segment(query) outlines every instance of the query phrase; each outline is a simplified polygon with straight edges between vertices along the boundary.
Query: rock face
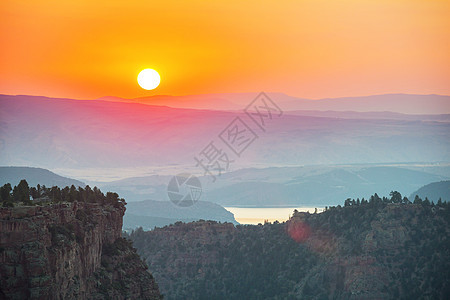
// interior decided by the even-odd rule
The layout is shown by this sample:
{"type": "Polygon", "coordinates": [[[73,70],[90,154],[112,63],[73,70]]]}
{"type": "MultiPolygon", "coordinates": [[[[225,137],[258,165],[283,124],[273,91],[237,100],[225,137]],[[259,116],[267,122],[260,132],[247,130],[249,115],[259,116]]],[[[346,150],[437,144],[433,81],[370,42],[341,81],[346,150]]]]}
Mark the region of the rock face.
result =
{"type": "Polygon", "coordinates": [[[129,243],[121,237],[122,219],[126,208],[121,204],[105,205],[97,203],[79,203],[75,202],[45,206],[0,208],[0,298],[15,299],[161,299],[158,288],[152,276],[129,243]]]}

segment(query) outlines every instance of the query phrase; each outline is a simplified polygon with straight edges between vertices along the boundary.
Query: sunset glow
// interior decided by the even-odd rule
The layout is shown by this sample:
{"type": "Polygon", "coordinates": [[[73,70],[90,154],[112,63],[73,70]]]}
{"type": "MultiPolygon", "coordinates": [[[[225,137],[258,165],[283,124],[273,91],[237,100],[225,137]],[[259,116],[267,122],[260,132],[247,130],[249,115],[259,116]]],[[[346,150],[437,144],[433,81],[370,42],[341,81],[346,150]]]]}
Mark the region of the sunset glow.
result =
{"type": "Polygon", "coordinates": [[[375,1],[363,0],[328,1],[322,0],[251,2],[231,1],[129,1],[125,2],[117,1],[5,1],[1,4],[0,21],[2,46],[0,50],[0,94],[27,94],[90,99],[108,95],[131,98],[145,96],[149,93],[136,85],[136,74],[146,65],[151,64],[164,79],[164,86],[160,86],[153,94],[178,95],[224,92],[281,92],[300,97],[316,98],[390,93],[449,94],[450,90],[450,2],[441,0],[426,1],[422,0],[375,1]]]}

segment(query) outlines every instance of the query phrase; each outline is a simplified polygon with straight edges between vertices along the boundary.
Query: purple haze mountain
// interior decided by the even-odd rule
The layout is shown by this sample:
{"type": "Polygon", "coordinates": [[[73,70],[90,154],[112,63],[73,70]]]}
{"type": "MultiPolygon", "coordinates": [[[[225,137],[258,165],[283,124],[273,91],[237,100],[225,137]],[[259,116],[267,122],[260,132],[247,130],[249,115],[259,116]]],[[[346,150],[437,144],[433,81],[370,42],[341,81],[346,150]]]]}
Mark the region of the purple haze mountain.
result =
{"type": "MultiPolygon", "coordinates": [[[[303,110],[334,111],[375,112],[393,112],[407,114],[450,114],[450,96],[436,95],[390,94],[355,97],[330,98],[314,100],[294,97],[281,93],[267,93],[284,111],[303,110]]],[[[231,93],[229,94],[212,94],[177,96],[155,96],[130,99],[125,99],[117,97],[104,97],[99,99],[110,101],[136,103],[151,105],[162,105],[179,108],[211,109],[212,110],[240,110],[256,97],[257,93],[231,93]]]]}
{"type": "MultiPolygon", "coordinates": [[[[1,95],[0,100],[0,165],[14,165],[50,168],[81,168],[163,166],[182,164],[195,165],[194,157],[212,141],[226,151],[226,147],[218,138],[219,133],[239,114],[259,136],[240,158],[232,157],[231,169],[236,170],[243,166],[264,165],[296,165],[370,163],[427,162],[450,161],[450,124],[447,116],[409,116],[400,118],[392,118],[390,113],[378,114],[376,118],[353,112],[349,118],[343,118],[341,113],[334,113],[333,117],[296,115],[299,112],[286,112],[281,118],[270,121],[266,132],[262,132],[241,112],[189,109],[100,100],[88,100],[54,99],[43,97],[1,95]],[[440,122],[431,120],[436,117],[440,122]]],[[[428,96],[400,95],[397,102],[390,105],[404,114],[413,106],[406,103],[412,99],[428,105],[427,112],[446,112],[449,96],[428,96]]],[[[355,98],[337,100],[301,100],[311,104],[330,103],[330,107],[323,106],[327,109],[357,110],[362,108],[355,98]]],[[[370,103],[389,103],[392,99],[392,95],[367,97],[367,107],[372,107],[370,103]]],[[[249,96],[247,103],[253,99],[247,94],[240,94],[231,100],[241,103],[249,96]]],[[[280,106],[288,104],[288,97],[281,97],[275,100],[280,106]]],[[[201,97],[200,102],[207,103],[201,97]]]]}

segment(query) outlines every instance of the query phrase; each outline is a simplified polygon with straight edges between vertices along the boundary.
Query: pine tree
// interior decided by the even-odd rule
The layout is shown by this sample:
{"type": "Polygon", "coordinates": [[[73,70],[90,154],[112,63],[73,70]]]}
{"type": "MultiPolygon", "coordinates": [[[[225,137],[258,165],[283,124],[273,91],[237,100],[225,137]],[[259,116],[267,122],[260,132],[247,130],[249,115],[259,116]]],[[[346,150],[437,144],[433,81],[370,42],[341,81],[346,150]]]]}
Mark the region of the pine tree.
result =
{"type": "Polygon", "coordinates": [[[414,200],[414,204],[422,204],[422,199],[417,195],[416,195],[414,200]]]}
{"type": "Polygon", "coordinates": [[[26,205],[31,205],[32,203],[30,200],[30,194],[29,187],[27,181],[23,178],[18,185],[14,187],[13,192],[13,196],[14,202],[22,202],[26,205]]]}
{"type": "Polygon", "coordinates": [[[12,188],[10,183],[7,183],[1,187],[0,188],[0,201],[7,202],[7,201],[11,201],[11,194],[12,188]]]}
{"type": "Polygon", "coordinates": [[[390,202],[393,203],[400,203],[402,202],[402,198],[401,194],[397,191],[391,191],[389,195],[391,196],[390,202]]]}

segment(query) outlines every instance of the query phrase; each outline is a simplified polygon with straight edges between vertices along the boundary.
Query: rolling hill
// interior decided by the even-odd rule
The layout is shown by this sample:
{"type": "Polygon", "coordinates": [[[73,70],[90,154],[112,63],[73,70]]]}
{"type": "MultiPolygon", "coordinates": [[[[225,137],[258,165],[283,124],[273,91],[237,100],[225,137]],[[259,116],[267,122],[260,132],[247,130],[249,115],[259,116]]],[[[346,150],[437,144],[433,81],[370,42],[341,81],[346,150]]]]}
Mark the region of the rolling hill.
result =
{"type": "Polygon", "coordinates": [[[220,222],[227,222],[235,224],[238,224],[235,219],[232,213],[228,211],[221,206],[211,202],[199,201],[195,203],[195,205],[188,207],[179,207],[168,201],[161,201],[145,200],[147,201],[132,202],[128,202],[127,206],[127,210],[124,217],[124,223],[123,227],[125,230],[134,229],[138,227],[142,227],[147,230],[152,229],[155,227],[162,227],[179,221],[188,222],[202,220],[212,220],[220,222]]]}
{"type": "Polygon", "coordinates": [[[450,202],[450,181],[446,181],[434,182],[426,185],[420,188],[416,191],[412,193],[411,192],[410,198],[413,199],[417,195],[424,200],[427,196],[427,198],[435,203],[437,203],[440,198],[443,202],[444,201],[450,202]]]}
{"type": "Polygon", "coordinates": [[[47,187],[57,186],[62,187],[69,186],[73,185],[77,187],[79,186],[84,187],[86,184],[80,181],[73,179],[61,176],[50,171],[45,169],[40,168],[26,167],[0,167],[0,185],[4,185],[5,183],[9,183],[13,186],[17,185],[22,179],[26,180],[30,186],[36,186],[37,184],[44,185],[47,187]]]}
{"type": "MultiPolygon", "coordinates": [[[[391,191],[396,190],[407,196],[412,192],[424,185],[435,181],[448,179],[450,175],[440,175],[424,170],[407,169],[407,165],[402,167],[377,165],[358,165],[344,166],[335,166],[274,167],[268,168],[247,168],[223,174],[213,184],[208,176],[200,177],[204,194],[201,199],[225,206],[246,207],[272,207],[283,206],[288,207],[318,205],[323,206],[340,203],[341,199],[352,198],[367,198],[376,191],[382,196],[388,196],[391,191]]],[[[172,176],[162,176],[154,175],[137,177],[103,183],[96,183],[104,190],[113,190],[126,198],[128,202],[150,199],[159,200],[168,200],[167,191],[167,184],[172,176]]],[[[443,173],[448,174],[448,170],[444,168],[443,173]]]]}

